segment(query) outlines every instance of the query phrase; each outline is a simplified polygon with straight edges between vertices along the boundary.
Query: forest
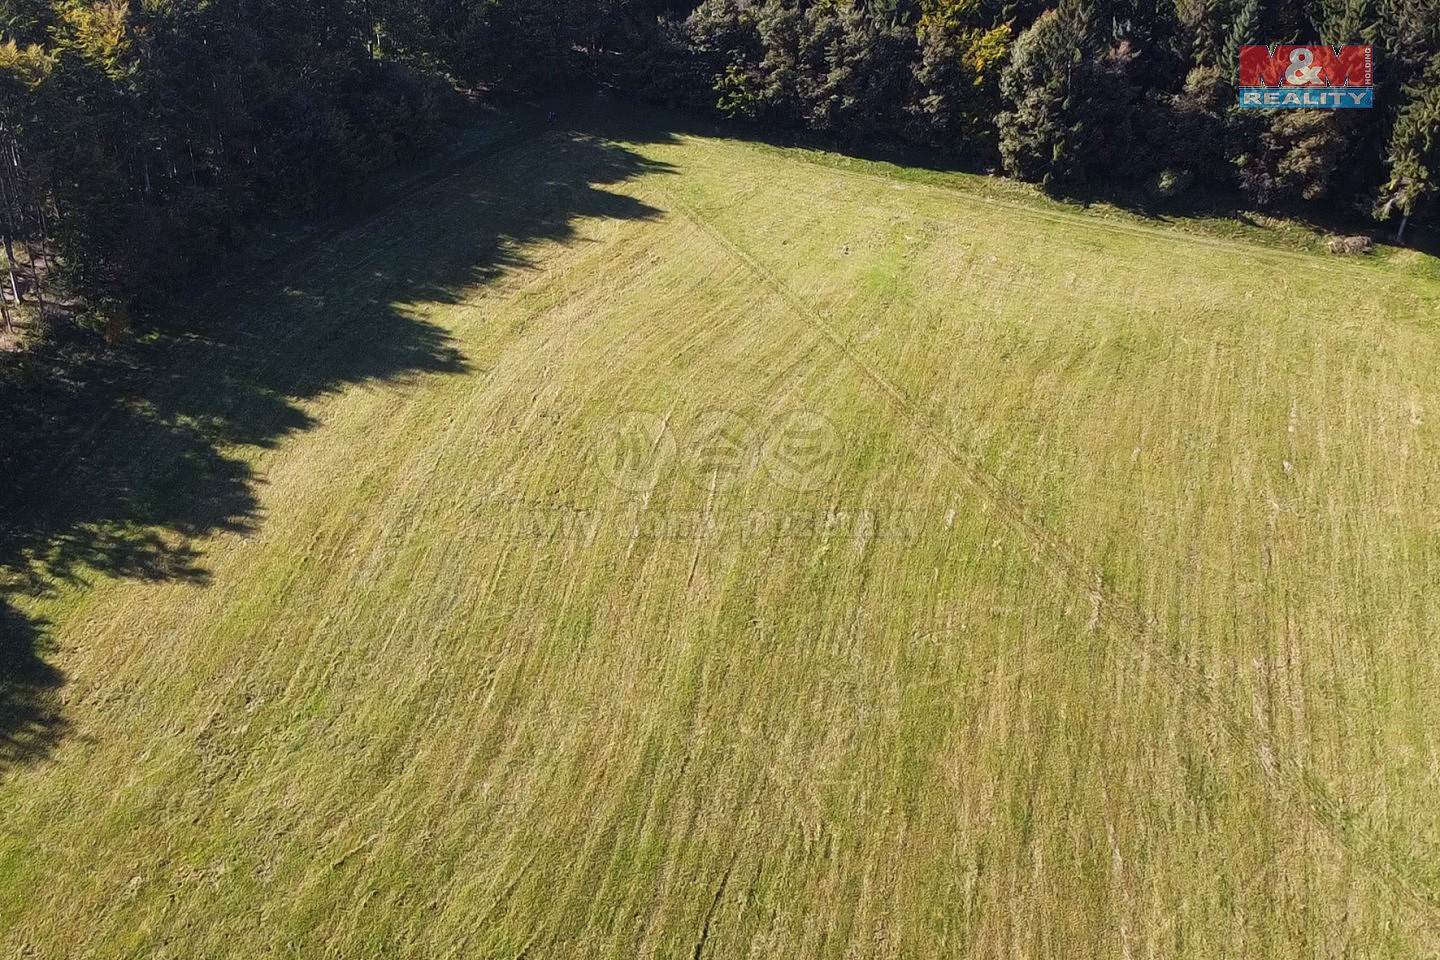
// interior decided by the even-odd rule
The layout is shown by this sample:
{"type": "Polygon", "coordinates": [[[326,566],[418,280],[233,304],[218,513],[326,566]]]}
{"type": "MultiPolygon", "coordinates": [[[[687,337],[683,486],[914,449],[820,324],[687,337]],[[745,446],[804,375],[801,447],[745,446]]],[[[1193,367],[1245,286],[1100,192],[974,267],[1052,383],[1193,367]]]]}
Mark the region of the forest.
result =
{"type": "Polygon", "coordinates": [[[1440,6],[1428,0],[708,0],[209,0],[0,0],[0,217],[5,259],[2,334],[17,353],[19,318],[28,318],[29,342],[74,335],[113,345],[197,267],[242,242],[255,222],[324,206],[376,171],[435,147],[471,101],[602,88],[687,109],[714,111],[771,130],[805,130],[843,146],[902,143],[1073,196],[1123,191],[1160,200],[1228,196],[1247,209],[1278,209],[1404,239],[1407,223],[1433,210],[1440,155],[1440,6]],[[1363,43],[1375,46],[1375,107],[1367,110],[1242,110],[1237,107],[1237,52],[1243,43],[1363,43]]]}

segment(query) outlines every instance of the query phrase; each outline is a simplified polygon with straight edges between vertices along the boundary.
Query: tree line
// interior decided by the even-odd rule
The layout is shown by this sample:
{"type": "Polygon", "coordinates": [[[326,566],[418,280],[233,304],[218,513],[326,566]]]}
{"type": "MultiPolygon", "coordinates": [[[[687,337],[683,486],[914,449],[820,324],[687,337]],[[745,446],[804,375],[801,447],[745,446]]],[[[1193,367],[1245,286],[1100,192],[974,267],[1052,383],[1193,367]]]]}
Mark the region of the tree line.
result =
{"type": "Polygon", "coordinates": [[[827,131],[846,137],[904,139],[994,162],[1011,176],[1061,190],[1129,183],[1169,195],[1198,187],[1237,191],[1256,206],[1311,200],[1358,218],[1402,217],[1426,211],[1434,200],[1440,145],[1440,5],[1428,0],[891,0],[864,3],[784,0],[706,0],[669,34],[674,50],[703,61],[702,75],[715,78],[718,107],[730,114],[827,131]],[[1375,46],[1376,107],[1356,110],[1247,110],[1237,107],[1239,47],[1274,43],[1369,44],[1375,46]]]}
{"type": "Polygon", "coordinates": [[[557,91],[604,84],[642,97],[856,142],[905,142],[964,157],[1060,192],[1130,185],[1164,198],[1192,191],[1231,191],[1258,207],[1305,202],[1358,221],[1389,221],[1398,232],[1408,218],[1434,213],[1440,178],[1440,4],[1429,0],[561,0],[0,0],[0,232],[3,243],[3,331],[16,311],[53,312],[113,338],[203,260],[242,240],[247,226],[265,216],[305,209],[440,139],[463,96],[557,91]],[[1238,50],[1246,43],[1374,44],[1375,108],[1366,110],[1238,109],[1238,50]]]}

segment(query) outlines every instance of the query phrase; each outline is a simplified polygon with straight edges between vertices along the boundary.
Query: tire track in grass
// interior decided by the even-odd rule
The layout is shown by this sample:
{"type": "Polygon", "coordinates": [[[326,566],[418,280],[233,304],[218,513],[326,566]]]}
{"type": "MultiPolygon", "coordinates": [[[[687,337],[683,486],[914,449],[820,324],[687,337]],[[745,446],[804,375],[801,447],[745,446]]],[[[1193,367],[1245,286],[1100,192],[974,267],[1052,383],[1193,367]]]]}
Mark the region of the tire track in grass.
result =
{"type": "Polygon", "coordinates": [[[705,916],[701,931],[695,942],[692,954],[692,960],[702,960],[707,945],[712,932],[713,923],[733,873],[740,849],[738,844],[733,850],[725,871],[716,888],[711,902],[705,916]]]}
{"type": "Polygon", "coordinates": [[[785,301],[792,311],[820,334],[889,401],[903,421],[930,443],[1002,518],[1032,543],[1054,582],[1095,604],[1095,622],[1125,644],[1139,643],[1144,653],[1155,657],[1179,694],[1209,716],[1231,741],[1260,765],[1266,779],[1285,802],[1297,808],[1352,860],[1362,866],[1388,890],[1417,908],[1426,927],[1440,930],[1440,896],[1395,863],[1373,852],[1384,847],[1370,832],[1344,824],[1341,805],[1316,775],[1294,763],[1293,773],[1272,759],[1273,750],[1264,737],[1236,718],[1234,706],[1209,693],[1194,671],[1171,653],[1151,619],[1138,611],[1138,601],[1105,585],[1101,574],[1068,543],[1033,518],[1023,501],[1004,480],[964,453],[935,420],[832,327],[827,316],[796,293],[792,287],[677,195],[656,182],[655,189],[676,210],[710,237],[724,252],[785,301]]]}

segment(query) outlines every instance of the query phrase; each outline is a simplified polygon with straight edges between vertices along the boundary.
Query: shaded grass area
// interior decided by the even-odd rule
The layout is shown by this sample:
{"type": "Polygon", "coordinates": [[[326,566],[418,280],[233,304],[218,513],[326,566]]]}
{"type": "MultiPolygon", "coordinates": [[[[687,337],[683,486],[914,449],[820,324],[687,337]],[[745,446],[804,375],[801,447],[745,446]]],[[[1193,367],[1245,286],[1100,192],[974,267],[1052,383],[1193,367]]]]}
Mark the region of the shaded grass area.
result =
{"type": "Polygon", "coordinates": [[[258,521],[253,467],[236,449],[263,449],[316,425],[298,403],[351,385],[465,371],[465,359],[444,329],[404,314],[396,302],[454,302],[475,285],[526,265],[525,244],[566,239],[575,217],[650,217],[655,211],[600,188],[656,169],[636,153],[581,133],[556,137],[551,147],[564,165],[536,165],[535,180],[507,185],[529,195],[529,203],[487,191],[482,183],[458,199],[448,179],[469,174],[477,161],[532,142],[542,129],[532,118],[527,127],[500,123],[490,136],[470,134],[468,149],[426,174],[392,182],[385,200],[369,193],[358,205],[360,217],[340,218],[320,237],[281,233],[205,279],[137,340],[104,355],[59,362],[60,382],[35,377],[10,390],[12,429],[4,459],[11,481],[0,522],[0,765],[43,757],[67,728],[56,698],[64,675],[46,661],[46,624],[14,607],[14,596],[42,597],[99,576],[204,583],[208,573],[192,543],[213,533],[253,531],[258,521]],[[420,245],[394,243],[392,228],[421,238],[420,245]]]}
{"type": "Polygon", "coordinates": [[[1426,587],[1440,571],[1434,430],[1440,289],[1418,262],[1354,262],[995,194],[968,181],[677,129],[664,114],[588,107],[330,236],[306,258],[269,259],[176,315],[175,374],[133,400],[161,430],[83,449],[82,477],[121,476],[126,509],[77,510],[66,490],[22,566],[43,591],[8,596],[34,638],[31,688],[65,698],[46,762],[13,763],[0,793],[0,925],[7,948],[43,955],[644,956],[1420,956],[1433,949],[1440,915],[1436,602],[1426,587]],[[71,584],[41,558],[74,529],[83,537],[71,584]]]}

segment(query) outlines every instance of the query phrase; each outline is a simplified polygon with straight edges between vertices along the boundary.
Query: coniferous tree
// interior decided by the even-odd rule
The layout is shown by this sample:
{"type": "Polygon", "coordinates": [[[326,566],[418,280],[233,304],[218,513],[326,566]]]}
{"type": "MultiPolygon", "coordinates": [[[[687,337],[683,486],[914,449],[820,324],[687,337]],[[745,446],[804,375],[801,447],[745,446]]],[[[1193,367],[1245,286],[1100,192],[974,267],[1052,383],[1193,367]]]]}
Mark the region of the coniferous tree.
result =
{"type": "Polygon", "coordinates": [[[1399,113],[1389,148],[1390,175],[1382,191],[1381,215],[1386,218],[1396,211],[1402,216],[1397,236],[1402,240],[1409,217],[1433,201],[1440,186],[1440,54],[1431,59],[1428,69],[1416,83],[1406,88],[1408,100],[1399,113]]]}
{"type": "Polygon", "coordinates": [[[1067,0],[1055,11],[1044,14],[1017,40],[1011,62],[1001,79],[1001,91],[1009,108],[999,116],[1000,150],[1007,173],[1045,185],[1084,184],[1099,172],[1122,173],[1133,133],[1134,91],[1124,73],[1131,52],[1126,44],[1108,46],[1102,38],[1095,9],[1083,0],[1067,0]]]}

